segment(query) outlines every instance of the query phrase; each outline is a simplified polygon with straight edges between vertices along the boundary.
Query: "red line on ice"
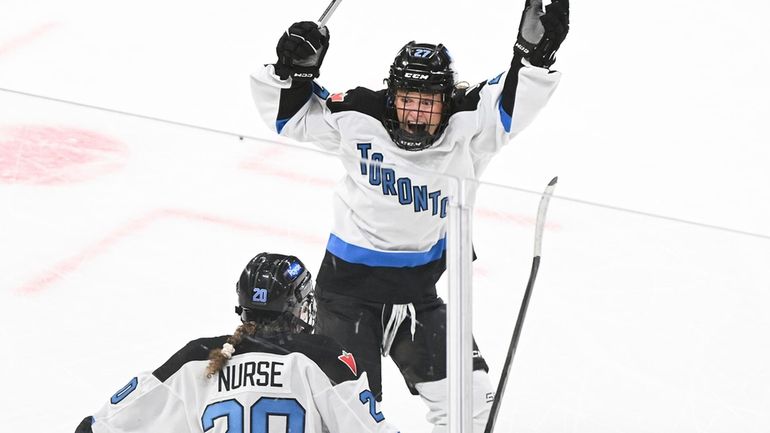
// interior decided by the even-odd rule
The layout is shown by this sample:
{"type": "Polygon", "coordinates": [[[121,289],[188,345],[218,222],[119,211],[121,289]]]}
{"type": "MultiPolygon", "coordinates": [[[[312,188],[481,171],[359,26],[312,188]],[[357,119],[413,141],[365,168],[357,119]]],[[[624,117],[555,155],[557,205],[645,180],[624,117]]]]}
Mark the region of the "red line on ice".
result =
{"type": "Polygon", "coordinates": [[[120,141],[97,131],[72,127],[26,124],[0,126],[0,183],[21,183],[41,185],[53,185],[87,180],[102,175],[115,172],[126,164],[129,153],[128,147],[120,141]]]}
{"type": "Polygon", "coordinates": [[[47,33],[59,24],[55,22],[50,22],[39,26],[0,45],[0,57],[12,51],[16,50],[32,42],[47,33]]]}
{"type": "Polygon", "coordinates": [[[156,222],[165,218],[172,218],[206,222],[230,227],[238,230],[253,231],[295,239],[310,243],[316,243],[323,244],[326,239],[315,235],[262,224],[256,224],[240,220],[226,218],[204,213],[179,209],[164,209],[153,211],[143,216],[134,219],[115,229],[98,241],[84,248],[78,253],[60,261],[46,270],[42,271],[38,277],[34,278],[18,287],[15,292],[23,294],[33,294],[44,290],[78,268],[84,263],[98,256],[117,243],[156,222]]]}
{"type": "Polygon", "coordinates": [[[250,160],[240,164],[240,168],[249,171],[253,171],[257,173],[285,179],[296,183],[307,184],[323,187],[332,187],[337,184],[335,180],[302,174],[292,170],[255,160],[250,160]]]}

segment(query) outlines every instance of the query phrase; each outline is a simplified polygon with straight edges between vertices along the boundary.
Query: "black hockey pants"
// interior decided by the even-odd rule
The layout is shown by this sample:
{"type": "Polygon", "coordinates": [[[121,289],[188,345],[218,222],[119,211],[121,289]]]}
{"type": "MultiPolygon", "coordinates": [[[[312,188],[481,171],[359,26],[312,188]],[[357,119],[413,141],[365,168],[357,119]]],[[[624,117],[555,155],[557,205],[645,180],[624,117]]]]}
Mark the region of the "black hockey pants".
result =
{"type": "MultiPolygon", "coordinates": [[[[318,308],[315,328],[315,332],[332,337],[355,356],[358,365],[367,372],[370,386],[378,401],[382,398],[381,352],[384,329],[392,311],[392,305],[365,301],[357,298],[325,292],[320,286],[317,291],[318,308]]],[[[415,384],[440,380],[446,378],[446,306],[441,298],[436,297],[431,301],[414,305],[416,312],[416,328],[413,341],[410,328],[411,317],[407,317],[397,330],[390,352],[390,356],[399,368],[412,394],[417,395],[415,384]]],[[[488,371],[487,363],[480,355],[474,340],[473,369],[488,371]]]]}

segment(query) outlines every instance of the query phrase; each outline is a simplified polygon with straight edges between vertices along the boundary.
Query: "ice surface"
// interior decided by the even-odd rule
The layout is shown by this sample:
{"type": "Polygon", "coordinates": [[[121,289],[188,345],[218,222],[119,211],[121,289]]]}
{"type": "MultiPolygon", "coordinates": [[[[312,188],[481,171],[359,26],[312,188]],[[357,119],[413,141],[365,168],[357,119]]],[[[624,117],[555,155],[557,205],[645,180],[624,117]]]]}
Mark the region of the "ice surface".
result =
{"type": "MultiPolygon", "coordinates": [[[[770,89],[764,81],[770,57],[762,42],[770,39],[770,30],[760,22],[770,7],[759,0],[734,5],[713,1],[639,5],[574,1],[571,32],[555,65],[565,74],[560,87],[540,117],[489,165],[475,211],[474,334],[497,379],[529,271],[537,195],[493,185],[501,183],[539,192],[554,175],[560,176],[556,195],[733,229],[721,230],[563,199],[552,200],[543,246],[543,261],[498,425],[499,431],[544,432],[766,432],[770,427],[770,318],[770,184],[768,132],[770,89]]],[[[329,197],[343,169],[332,157],[278,140],[257,118],[248,89],[248,72],[274,59],[274,40],[295,19],[316,19],[327,3],[296,0],[289,8],[257,2],[137,1],[125,4],[80,0],[67,2],[5,0],[0,24],[0,87],[225,131],[220,133],[0,91],[0,328],[5,346],[1,399],[4,431],[69,431],[139,371],[155,368],[189,339],[232,332],[238,319],[232,312],[234,280],[253,253],[264,250],[292,252],[314,269],[319,265],[331,221],[329,197]]],[[[345,2],[330,21],[331,45],[320,80],[331,92],[359,85],[378,87],[396,50],[410,39],[445,42],[455,57],[462,78],[474,83],[499,74],[509,62],[520,6],[489,0],[466,5],[395,0],[380,4],[345,2]]],[[[430,431],[419,398],[410,396],[393,364],[385,360],[385,415],[404,431],[430,431]]]]}

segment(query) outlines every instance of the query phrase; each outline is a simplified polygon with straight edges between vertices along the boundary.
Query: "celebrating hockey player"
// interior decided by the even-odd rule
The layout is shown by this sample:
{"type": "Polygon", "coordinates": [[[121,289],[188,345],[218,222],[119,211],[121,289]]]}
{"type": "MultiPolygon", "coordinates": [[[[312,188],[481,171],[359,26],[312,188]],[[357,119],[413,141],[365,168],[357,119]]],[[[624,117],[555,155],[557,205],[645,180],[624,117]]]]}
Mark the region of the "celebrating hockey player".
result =
{"type": "Polygon", "coordinates": [[[236,286],[239,304],[236,308],[242,322],[233,335],[193,340],[155,371],[138,375],[114,394],[101,410],[85,418],[77,428],[76,433],[125,432],[184,432],[239,433],[259,431],[275,431],[270,426],[289,432],[321,433],[352,432],[391,433],[396,431],[376,409],[375,397],[368,385],[367,377],[352,354],[328,337],[310,334],[315,316],[314,288],[310,273],[296,256],[262,253],[253,258],[244,269],[236,286]]]}
{"type": "MultiPolygon", "coordinates": [[[[556,52],[568,33],[569,0],[555,0],[543,10],[542,0],[526,0],[509,69],[498,76],[470,87],[457,84],[450,54],[444,45],[408,42],[391,63],[386,88],[377,91],[361,87],[331,95],[315,81],[329,46],[329,30],[309,21],[295,23],[278,39],[277,60],[252,74],[252,94],[261,117],[278,133],[337,153],[348,173],[336,190],[333,200],[335,220],[318,277],[318,320],[316,332],[332,336],[353,351],[369,375],[372,391],[381,398],[381,356],[390,356],[400,370],[412,394],[419,394],[428,406],[435,432],[445,431],[447,419],[446,346],[446,307],[437,295],[436,284],[445,269],[446,220],[448,197],[452,187],[448,177],[431,174],[438,172],[454,177],[478,178],[493,155],[532,122],[556,88],[561,75],[551,69],[556,52]]],[[[483,431],[494,392],[486,364],[476,348],[474,352],[474,429],[483,431]]]]}

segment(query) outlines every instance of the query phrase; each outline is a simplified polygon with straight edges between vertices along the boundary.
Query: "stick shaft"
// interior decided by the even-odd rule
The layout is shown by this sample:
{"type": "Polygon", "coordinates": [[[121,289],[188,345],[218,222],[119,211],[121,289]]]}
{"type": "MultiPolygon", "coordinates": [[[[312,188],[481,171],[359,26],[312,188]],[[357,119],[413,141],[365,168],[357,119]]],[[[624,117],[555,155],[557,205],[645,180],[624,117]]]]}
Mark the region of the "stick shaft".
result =
{"type": "Polygon", "coordinates": [[[330,4],[327,7],[318,20],[318,27],[324,27],[336,9],[338,7],[342,0],[331,0],[330,4]]]}
{"type": "Polygon", "coordinates": [[[514,330],[503,367],[502,371],[485,430],[485,433],[492,433],[494,428],[502,399],[506,388],[509,375],[520,337],[537,275],[539,269],[542,239],[545,223],[547,209],[550,197],[558,179],[554,178],[547,186],[541,198],[536,221],[535,240],[535,245],[531,271],[527,285],[517,318],[514,330]]]}

